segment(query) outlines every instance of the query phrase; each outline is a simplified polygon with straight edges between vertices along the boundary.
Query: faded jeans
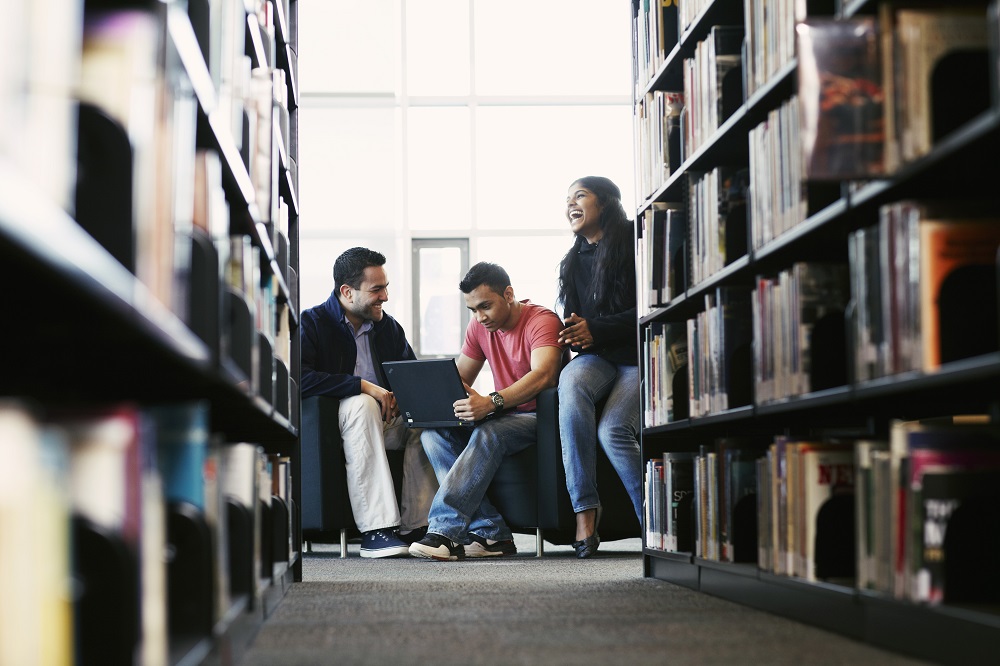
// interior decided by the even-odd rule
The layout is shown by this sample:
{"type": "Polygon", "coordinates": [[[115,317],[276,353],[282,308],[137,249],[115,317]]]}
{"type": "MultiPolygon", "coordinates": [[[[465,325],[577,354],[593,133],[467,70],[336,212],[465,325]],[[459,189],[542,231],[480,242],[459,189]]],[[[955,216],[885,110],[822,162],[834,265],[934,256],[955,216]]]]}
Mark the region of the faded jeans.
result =
{"type": "Polygon", "coordinates": [[[348,490],[356,525],[361,532],[398,526],[405,532],[426,525],[430,505],[437,487],[434,473],[420,443],[420,430],[407,428],[405,420],[398,416],[387,423],[382,421],[379,403],[371,396],[361,394],[340,399],[338,417],[345,457],[348,490]],[[401,501],[397,504],[393,481],[385,450],[398,450],[405,446],[401,501]]]}
{"type": "Polygon", "coordinates": [[[597,445],[601,446],[629,494],[637,516],[641,520],[643,500],[642,491],[642,467],[638,437],[640,422],[639,376],[638,367],[613,363],[593,354],[580,354],[573,358],[561,372],[558,384],[560,437],[568,490],[575,513],[600,507],[596,476],[597,445]],[[596,415],[596,405],[606,398],[598,423],[596,415]]]}
{"type": "Polygon", "coordinates": [[[439,534],[457,543],[470,544],[470,533],[492,540],[511,540],[513,535],[503,518],[487,498],[486,492],[504,458],[527,448],[536,442],[536,414],[513,412],[485,421],[473,429],[461,428],[424,429],[421,437],[424,449],[436,473],[440,486],[430,509],[428,532],[439,534]]]}

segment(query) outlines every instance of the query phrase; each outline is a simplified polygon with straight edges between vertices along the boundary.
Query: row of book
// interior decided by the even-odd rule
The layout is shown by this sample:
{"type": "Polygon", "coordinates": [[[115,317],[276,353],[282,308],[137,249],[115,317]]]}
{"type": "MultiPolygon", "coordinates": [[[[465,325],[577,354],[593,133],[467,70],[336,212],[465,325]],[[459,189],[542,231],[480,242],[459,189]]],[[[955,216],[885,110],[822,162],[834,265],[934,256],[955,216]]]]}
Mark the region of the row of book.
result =
{"type": "Polygon", "coordinates": [[[744,103],[744,92],[742,62],[743,26],[727,26],[717,25],[712,27],[707,37],[696,44],[692,58],[686,58],[683,62],[684,109],[682,123],[683,144],[681,153],[683,160],[691,157],[716,131],[729,116],[744,103]]]}
{"type": "Polygon", "coordinates": [[[957,6],[886,2],[880,3],[878,16],[836,20],[811,17],[797,23],[798,75],[804,178],[817,181],[866,179],[892,175],[902,166],[929,153],[936,143],[990,107],[994,74],[990,74],[990,26],[982,6],[957,6]]]}
{"type": "MultiPolygon", "coordinates": [[[[167,29],[178,9],[154,4],[144,8],[86,8],[77,0],[46,0],[42,2],[15,2],[11,17],[19,37],[4,48],[5,66],[0,71],[0,129],[0,158],[11,162],[77,221],[145,285],[153,296],[183,321],[189,321],[193,220],[204,215],[197,202],[196,161],[201,160],[197,137],[198,101],[176,51],[190,46],[174,39],[186,32],[167,29]],[[61,16],[55,26],[50,17],[61,16]]],[[[218,0],[194,27],[215,87],[216,107],[205,112],[227,119],[233,145],[242,153],[261,220],[270,225],[280,224],[282,203],[277,195],[275,127],[288,125],[288,85],[282,70],[273,69],[266,61],[255,68],[244,53],[248,16],[244,0],[218,0]]],[[[218,213],[225,235],[248,224],[245,219],[218,213]]],[[[271,2],[254,2],[254,10],[269,16],[271,2]]],[[[289,132],[281,134],[287,154],[289,132]]]]}
{"type": "Polygon", "coordinates": [[[840,263],[796,262],[791,268],[780,271],[776,277],[758,277],[752,302],[754,398],[758,405],[846,384],[847,372],[847,355],[845,337],[845,312],[849,297],[848,266],[840,263]]]}
{"type": "Polygon", "coordinates": [[[736,286],[719,286],[704,295],[704,307],[693,316],[681,321],[652,322],[645,327],[642,343],[644,425],[651,428],[685,418],[704,416],[751,404],[762,405],[819,390],[845,385],[849,374],[845,316],[851,294],[847,264],[799,262],[773,277],[759,276],[753,289],[736,286]]]}
{"type": "Polygon", "coordinates": [[[642,360],[644,381],[642,385],[643,425],[649,428],[688,418],[690,414],[690,379],[688,371],[689,355],[689,343],[687,326],[682,322],[669,322],[653,321],[643,329],[642,360]]]}
{"type": "Polygon", "coordinates": [[[688,287],[688,260],[686,256],[688,225],[680,205],[666,202],[655,202],[641,214],[638,222],[639,226],[636,249],[637,255],[637,307],[639,312],[644,314],[667,304],[683,294],[688,287]]]}
{"type": "Polygon", "coordinates": [[[636,85],[636,98],[641,97],[641,87],[651,80],[665,61],[667,56],[679,40],[678,19],[678,0],[643,0],[633,5],[636,11],[633,21],[633,79],[636,85]]]}
{"type": "Polygon", "coordinates": [[[666,552],[690,553],[697,557],[728,562],[755,562],[757,557],[757,483],[756,462],[766,449],[766,444],[743,438],[725,438],[700,447],[697,451],[665,452],[662,456],[647,460],[645,474],[645,547],[666,552]]]}
{"type": "Polygon", "coordinates": [[[37,183],[43,195],[65,210],[72,210],[76,175],[76,115],[74,95],[79,76],[79,57],[83,32],[83,0],[10,0],[4,7],[10,38],[3,43],[0,71],[0,158],[9,162],[30,180],[37,183]],[[58,21],[51,21],[52,16],[61,17],[58,21]]]}
{"type": "Polygon", "coordinates": [[[263,580],[271,578],[275,562],[288,562],[292,555],[293,513],[289,459],[267,455],[251,443],[225,443],[209,430],[208,404],[197,402],[142,407],[126,404],[42,408],[9,398],[0,407],[0,437],[7,462],[0,487],[0,576],[4,593],[0,602],[0,662],[14,664],[43,663],[167,663],[172,639],[210,637],[240,595],[255,600],[263,580]]]}
{"type": "MultiPolygon", "coordinates": [[[[241,232],[231,224],[231,210],[224,191],[222,167],[218,154],[210,150],[199,150],[196,157],[194,178],[195,188],[193,226],[193,250],[199,257],[199,265],[213,267],[190,277],[191,302],[186,323],[203,338],[223,364],[230,360],[243,371],[241,379],[250,395],[259,395],[285,415],[290,414],[288,370],[291,366],[291,337],[290,304],[280,296],[277,274],[263,264],[263,252],[249,234],[241,232]],[[205,298],[208,293],[217,293],[217,298],[205,298]]],[[[279,208],[283,222],[266,225],[279,264],[286,267],[281,277],[289,284],[287,248],[288,206],[283,203],[279,208]]]]}
{"type": "Polygon", "coordinates": [[[691,173],[688,182],[687,215],[680,204],[668,202],[653,202],[640,216],[637,250],[639,258],[639,309],[644,313],[669,304],[674,299],[684,294],[685,290],[698,285],[747,253],[747,204],[749,197],[749,172],[747,168],[717,167],[704,173],[691,173]]]}
{"type": "Polygon", "coordinates": [[[996,550],[996,535],[1000,522],[1000,432],[984,415],[893,422],[888,440],[867,441],[856,448],[857,490],[856,506],[857,584],[860,589],[871,589],[899,599],[925,603],[995,604],[1000,598],[1000,580],[991,559],[996,550]]]}
{"type": "Polygon", "coordinates": [[[705,294],[705,308],[687,321],[689,416],[694,417],[723,412],[736,407],[751,404],[753,389],[751,382],[752,339],[751,334],[751,292],[749,288],[732,286],[717,288],[705,294]]]}
{"type": "Polygon", "coordinates": [[[778,436],[768,447],[764,455],[757,458],[757,564],[762,570],[812,580],[825,580],[854,585],[856,553],[854,538],[854,496],[856,477],[854,458],[855,443],[849,440],[802,439],[778,436]]]}
{"type": "Polygon", "coordinates": [[[997,305],[997,252],[1000,247],[1000,212],[994,202],[969,200],[960,201],[905,200],[882,206],[878,225],[862,228],[850,234],[848,241],[852,311],[850,322],[853,338],[853,376],[857,382],[909,371],[932,370],[947,362],[996,351],[1000,346],[997,305]]]}
{"type": "Polygon", "coordinates": [[[691,286],[696,286],[720,271],[735,260],[745,255],[747,250],[747,204],[749,197],[749,170],[744,168],[720,166],[703,173],[691,173],[689,181],[689,223],[686,243],[690,259],[688,281],[691,286]]]}
{"type": "Polygon", "coordinates": [[[638,168],[636,185],[641,198],[652,196],[682,164],[706,142],[732,113],[742,105],[744,100],[741,58],[743,31],[741,26],[714,26],[707,38],[698,42],[692,58],[683,59],[683,91],[650,91],[641,96],[636,106],[635,131],[638,168]]]}
{"type": "Polygon", "coordinates": [[[797,92],[749,133],[749,166],[753,195],[750,208],[752,246],[757,249],[797,224],[831,199],[819,184],[884,177],[928,153],[935,144],[991,106],[990,90],[997,87],[990,72],[989,31],[981,8],[937,6],[909,7],[881,2],[879,16],[838,19],[808,16],[790,0],[747,3],[746,12],[751,37],[744,41],[744,26],[713,26],[704,40],[696,43],[693,56],[682,62],[683,92],[647,92],[641,104],[639,189],[643,197],[652,196],[677,166],[668,156],[678,151],[682,162],[713,136],[722,122],[754,92],[797,56],[797,92]],[[677,133],[677,104],[683,104],[677,133]]]}
{"type": "Polygon", "coordinates": [[[744,16],[746,28],[745,61],[744,65],[748,98],[763,87],[779,71],[794,60],[796,54],[795,35],[795,26],[797,21],[805,18],[801,13],[804,8],[803,4],[792,0],[744,0],[744,16]]]}
{"type": "Polygon", "coordinates": [[[642,388],[643,420],[645,427],[653,427],[691,417],[698,417],[752,404],[754,391],[752,380],[753,341],[751,337],[751,292],[749,288],[733,287],[719,287],[704,295],[705,308],[692,318],[679,322],[652,322],[645,327],[641,354],[645,381],[642,388]]]}
{"type": "Polygon", "coordinates": [[[820,580],[878,592],[892,598],[927,604],[994,604],[1000,601],[1000,576],[992,565],[1000,522],[1000,430],[984,416],[953,416],[916,421],[892,421],[887,438],[800,438],[783,436],[767,441],[749,438],[723,438],[688,452],[668,452],[647,461],[645,472],[645,543],[647,548],[689,554],[701,559],[755,564],[760,571],[815,581],[820,580]]]}
{"type": "MultiPolygon", "coordinates": [[[[751,316],[734,314],[745,309],[738,287],[719,287],[706,294],[702,311],[684,321],[648,325],[642,347],[647,381],[644,390],[647,428],[687,417],[716,413],[744,403],[746,374],[752,366],[753,403],[766,404],[819,390],[910,371],[931,371],[946,363],[995,352],[1000,348],[997,253],[1000,248],[1000,215],[994,202],[969,200],[960,202],[905,200],[882,206],[878,225],[853,231],[848,238],[849,263],[799,262],[773,276],[758,276],[749,309],[751,316]],[[676,401],[683,378],[676,373],[686,366],[687,383],[681,388],[691,407],[678,409],[676,401]],[[752,365],[746,364],[741,356],[746,349],[752,350],[752,365]],[[741,325],[752,321],[751,331],[741,325]]],[[[644,279],[656,271],[640,270],[644,279]]],[[[658,260],[650,254],[639,263],[658,260]]]]}
{"type": "Polygon", "coordinates": [[[635,108],[635,146],[638,169],[636,186],[642,198],[650,196],[666,183],[672,173],[680,168],[682,161],[681,146],[682,142],[681,127],[681,118],[684,107],[684,97],[682,92],[652,91],[642,97],[635,108]]]}
{"type": "Polygon", "coordinates": [[[748,205],[748,221],[750,228],[751,248],[757,250],[807,218],[809,200],[803,177],[799,108],[797,95],[768,112],[767,119],[749,131],[749,175],[751,195],[748,205]]]}

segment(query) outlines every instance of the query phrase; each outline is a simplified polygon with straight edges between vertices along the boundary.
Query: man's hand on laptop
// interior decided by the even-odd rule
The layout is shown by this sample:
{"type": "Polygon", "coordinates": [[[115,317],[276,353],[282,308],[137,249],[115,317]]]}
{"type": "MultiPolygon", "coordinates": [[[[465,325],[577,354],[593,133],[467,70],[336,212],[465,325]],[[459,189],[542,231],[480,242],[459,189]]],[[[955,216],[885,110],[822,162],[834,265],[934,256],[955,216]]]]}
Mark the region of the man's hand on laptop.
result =
{"type": "Polygon", "coordinates": [[[465,383],[465,388],[470,397],[454,402],[455,416],[461,420],[475,422],[482,420],[491,414],[495,408],[492,399],[488,396],[481,395],[465,383]]]}

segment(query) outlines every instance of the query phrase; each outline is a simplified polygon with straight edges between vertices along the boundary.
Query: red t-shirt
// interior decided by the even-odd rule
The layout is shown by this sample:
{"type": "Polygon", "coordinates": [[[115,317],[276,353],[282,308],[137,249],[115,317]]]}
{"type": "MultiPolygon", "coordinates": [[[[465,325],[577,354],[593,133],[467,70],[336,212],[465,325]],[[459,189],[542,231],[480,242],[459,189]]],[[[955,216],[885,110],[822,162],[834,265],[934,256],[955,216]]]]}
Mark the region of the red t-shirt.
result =
{"type": "MultiPolygon", "coordinates": [[[[548,346],[560,348],[558,339],[563,326],[558,316],[551,310],[524,300],[519,321],[512,331],[498,330],[491,334],[474,318],[468,324],[461,353],[472,359],[488,361],[493,375],[495,390],[499,391],[513,384],[531,370],[531,351],[548,346]]],[[[535,399],[515,407],[518,411],[529,412],[535,410],[535,399]]]]}

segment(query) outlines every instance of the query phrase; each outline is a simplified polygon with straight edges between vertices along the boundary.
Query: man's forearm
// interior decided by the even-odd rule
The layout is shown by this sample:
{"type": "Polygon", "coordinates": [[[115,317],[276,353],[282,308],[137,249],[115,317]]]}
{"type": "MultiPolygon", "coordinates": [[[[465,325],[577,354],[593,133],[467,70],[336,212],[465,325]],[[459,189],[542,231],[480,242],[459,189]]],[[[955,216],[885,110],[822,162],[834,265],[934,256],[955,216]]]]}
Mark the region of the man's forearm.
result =
{"type": "Polygon", "coordinates": [[[499,391],[503,397],[506,407],[513,407],[535,399],[540,392],[547,388],[556,386],[558,379],[558,374],[537,370],[531,370],[515,383],[499,391]]]}

